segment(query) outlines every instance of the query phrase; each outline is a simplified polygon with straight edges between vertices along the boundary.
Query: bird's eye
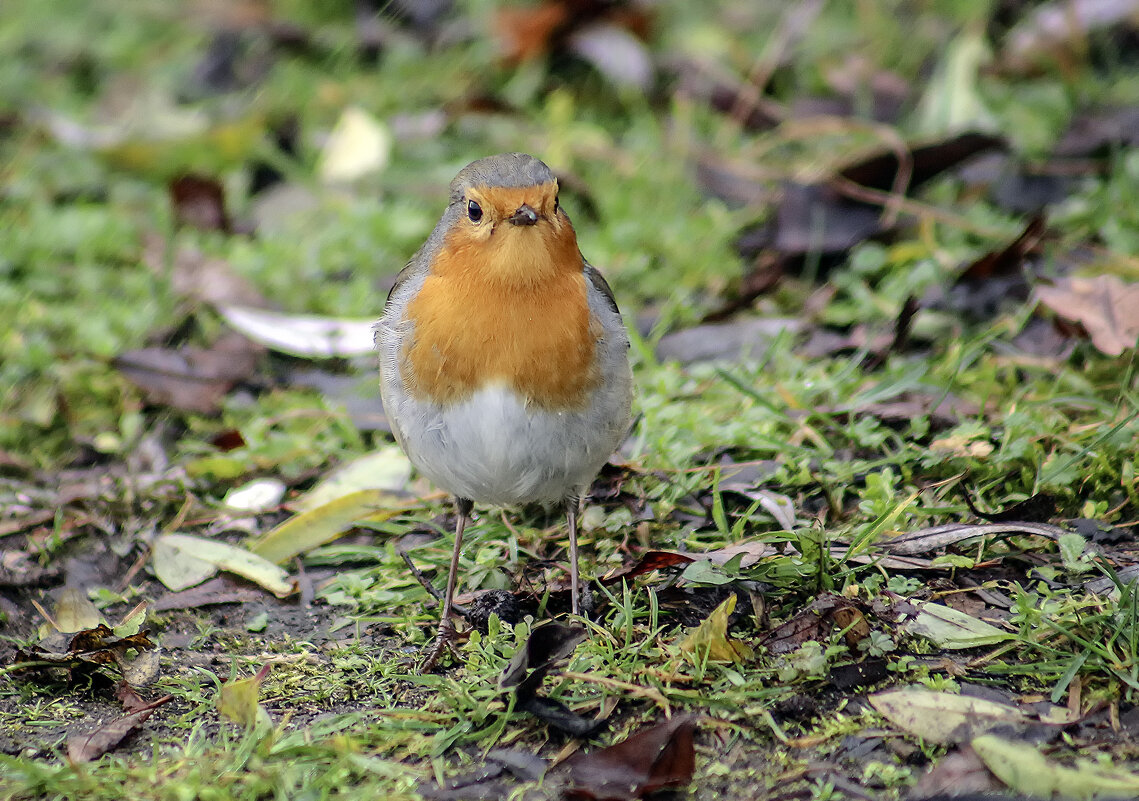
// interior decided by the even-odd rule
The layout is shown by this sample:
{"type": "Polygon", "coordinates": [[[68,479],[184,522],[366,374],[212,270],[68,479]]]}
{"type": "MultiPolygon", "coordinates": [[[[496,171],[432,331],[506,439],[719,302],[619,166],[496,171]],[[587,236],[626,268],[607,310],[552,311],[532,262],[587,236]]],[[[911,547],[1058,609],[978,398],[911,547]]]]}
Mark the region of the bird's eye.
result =
{"type": "Polygon", "coordinates": [[[477,223],[483,218],[483,211],[480,205],[474,200],[468,201],[467,213],[469,218],[472,222],[477,223]]]}

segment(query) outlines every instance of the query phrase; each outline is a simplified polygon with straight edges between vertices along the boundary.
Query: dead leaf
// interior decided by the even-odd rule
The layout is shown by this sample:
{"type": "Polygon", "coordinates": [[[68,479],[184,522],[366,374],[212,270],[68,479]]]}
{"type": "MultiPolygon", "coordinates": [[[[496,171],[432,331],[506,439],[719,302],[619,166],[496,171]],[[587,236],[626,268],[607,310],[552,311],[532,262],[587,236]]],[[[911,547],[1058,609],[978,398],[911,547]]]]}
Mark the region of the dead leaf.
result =
{"type": "Polygon", "coordinates": [[[507,63],[514,65],[566,49],[567,43],[575,33],[592,25],[602,22],[614,25],[641,39],[646,37],[650,23],[650,12],[638,3],[619,0],[610,3],[605,0],[547,0],[529,7],[509,6],[497,9],[493,26],[502,56],[507,63]]]}
{"type": "Polygon", "coordinates": [[[235,385],[253,376],[263,349],[241,336],[232,334],[222,337],[208,349],[189,347],[177,349],[153,347],[127,352],[115,358],[113,364],[129,380],[141,389],[149,402],[185,411],[212,414],[220,410],[222,400],[235,385]]]}
{"type": "Polygon", "coordinates": [[[149,703],[139,695],[137,691],[126,680],[121,680],[115,684],[115,696],[122,703],[124,710],[129,713],[137,712],[147,707],[149,703]]]}
{"type": "Polygon", "coordinates": [[[982,411],[977,405],[950,393],[929,394],[906,392],[891,400],[852,404],[831,409],[823,407],[818,410],[823,413],[861,416],[870,415],[888,424],[898,424],[907,423],[916,418],[929,417],[931,426],[935,429],[943,429],[955,426],[964,418],[976,416],[982,411]]]}
{"type": "Polygon", "coordinates": [[[732,638],[728,631],[730,617],[734,610],[737,602],[737,596],[733,592],[702,623],[690,631],[680,644],[681,652],[688,654],[698,663],[708,660],[716,662],[740,663],[754,658],[754,652],[747,644],[732,638]]]}
{"type": "Polygon", "coordinates": [[[660,551],[655,550],[645,552],[637,561],[612,570],[599,580],[605,585],[623,579],[630,579],[648,572],[689,564],[695,561],[694,555],[668,551],[660,551]]]}
{"type": "Polygon", "coordinates": [[[1047,758],[1035,745],[1007,740],[992,734],[986,734],[972,739],[971,745],[986,766],[1013,790],[1038,798],[1139,798],[1139,774],[1105,765],[1092,759],[1078,758],[1073,767],[1067,767],[1047,758]]]}
{"type": "Polygon", "coordinates": [[[353,106],[344,110],[324,146],[317,167],[317,174],[322,182],[331,184],[352,182],[383,170],[390,160],[394,139],[388,127],[361,108],[353,106]]]}
{"type": "Polygon", "coordinates": [[[290,579],[287,571],[256,553],[223,542],[183,534],[171,533],[158,536],[153,545],[153,560],[156,576],[170,589],[175,591],[185,589],[210,577],[214,570],[220,569],[237,574],[267,589],[279,598],[284,598],[296,590],[296,582],[290,579]]]}
{"type": "Polygon", "coordinates": [[[776,211],[774,224],[763,235],[751,238],[743,255],[748,257],[767,247],[786,257],[802,258],[809,254],[840,254],[861,241],[887,232],[889,226],[883,216],[883,207],[895,190],[907,195],[938,175],[981,153],[1005,146],[1002,138],[975,132],[967,132],[932,144],[915,147],[901,153],[885,150],[838,169],[832,179],[815,183],[785,182],[783,196],[776,211]]]}
{"type": "Polygon", "coordinates": [[[867,699],[874,708],[902,730],[930,742],[942,744],[967,741],[994,728],[1005,726],[1023,727],[1030,719],[1016,707],[979,698],[922,689],[903,689],[888,691],[871,695],[867,699]]]}
{"type": "Polygon", "coordinates": [[[88,598],[85,590],[75,587],[65,587],[60,593],[56,606],[53,624],[61,633],[73,633],[93,629],[103,623],[103,616],[88,598]]]}
{"type": "Polygon", "coordinates": [[[367,489],[352,492],[315,508],[303,511],[250,542],[249,547],[252,552],[271,562],[279,564],[295,556],[340,537],[359,522],[382,522],[406,510],[409,506],[418,502],[400,498],[384,490],[367,489]]]}
{"type": "Polygon", "coordinates": [[[790,318],[740,318],[730,322],[705,324],[667,334],[657,344],[657,357],[663,361],[673,360],[685,364],[715,361],[725,361],[733,364],[761,360],[770,342],[780,335],[797,333],[803,329],[802,321],[790,318]]]}
{"type": "Polygon", "coordinates": [[[156,680],[159,674],[160,666],[161,650],[157,647],[141,651],[136,658],[127,662],[119,662],[123,673],[123,681],[133,688],[139,688],[148,686],[156,680]]]}
{"type": "Polygon", "coordinates": [[[912,798],[946,797],[952,794],[987,793],[998,790],[1001,786],[971,747],[963,744],[957,751],[952,751],[931,765],[918,781],[912,791],[912,798]]]}
{"type": "Polygon", "coordinates": [[[232,234],[232,224],[226,208],[224,187],[217,179],[195,174],[183,174],[171,180],[168,187],[176,225],[190,227],[205,231],[219,231],[232,234]]]}
{"type": "Polygon", "coordinates": [[[965,282],[982,281],[994,276],[1009,275],[1017,273],[1027,258],[1038,253],[1039,246],[1047,232],[1046,217],[1042,214],[1037,214],[1031,218],[1021,234],[1002,249],[992,251],[977,259],[967,266],[958,277],[956,283],[960,284],[965,282]]]}
{"type": "Polygon", "coordinates": [[[1083,326],[1097,349],[1110,356],[1120,356],[1126,350],[1134,349],[1139,338],[1139,283],[1124,283],[1118,276],[1103,275],[1091,278],[1072,277],[1059,279],[1051,286],[1040,285],[1035,290],[1041,303],[1062,317],[1076,322],[1083,326]]]}
{"type": "Polygon", "coordinates": [[[836,611],[846,609],[859,609],[860,602],[831,593],[824,593],[815,598],[810,604],[787,621],[767,633],[762,641],[772,655],[793,652],[807,641],[824,639],[834,627],[836,611]]]}
{"type": "Polygon", "coordinates": [[[515,708],[529,713],[557,729],[576,737],[590,737],[604,727],[606,721],[586,718],[573,712],[561,702],[538,694],[545,676],[561,661],[569,657],[587,635],[585,629],[578,626],[569,626],[556,622],[550,622],[535,627],[501,674],[498,683],[500,688],[513,688],[516,697],[515,708]]]}
{"type": "Polygon", "coordinates": [[[219,713],[230,720],[248,729],[269,721],[268,713],[259,703],[260,688],[270,669],[270,665],[266,664],[254,676],[229,681],[222,685],[217,703],[219,713]]]}
{"type": "Polygon", "coordinates": [[[904,628],[908,633],[925,637],[942,649],[965,649],[993,645],[1013,639],[1015,635],[974,617],[942,604],[914,601],[919,611],[916,617],[906,622],[904,628]]]}
{"type": "Polygon", "coordinates": [[[1107,157],[1120,147],[1133,147],[1139,143],[1139,107],[1125,107],[1102,109],[1091,112],[1082,112],[1075,115],[1067,130],[1052,151],[1054,156],[1063,159],[1098,157],[1107,157]]]}
{"type": "Polygon", "coordinates": [[[243,603],[266,599],[267,595],[259,589],[242,584],[227,576],[219,576],[194,588],[179,592],[172,592],[162,596],[151,607],[155,612],[179,609],[188,609],[227,603],[243,603]]]}
{"type": "Polygon", "coordinates": [[[68,759],[74,763],[86,763],[98,758],[115,748],[153,714],[156,709],[172,700],[174,696],[168,695],[124,716],[115,719],[85,736],[73,736],[68,738],[68,759]]]}
{"type": "Polygon", "coordinates": [[[374,350],[374,319],[347,319],[306,315],[294,315],[235,305],[222,305],[217,309],[229,325],[253,341],[273,350],[304,358],[315,357],[327,358],[355,356],[369,354],[374,350]]]}
{"type": "MultiPolygon", "coordinates": [[[[675,61],[671,66],[678,76],[677,93],[704,102],[717,111],[730,115],[745,131],[766,131],[778,125],[785,116],[783,109],[763,94],[763,89],[748,81],[742,81],[727,71],[718,69],[709,64],[690,59],[675,61]]],[[[697,178],[701,185],[712,196],[743,204],[755,202],[763,192],[761,184],[742,176],[728,165],[711,161],[711,157],[702,157],[697,165],[697,178]],[[703,169],[711,171],[700,175],[703,169]]]]}
{"type": "Polygon", "coordinates": [[[576,754],[562,764],[570,779],[565,792],[567,798],[625,801],[641,798],[660,789],[686,786],[692,781],[695,765],[693,738],[696,718],[683,715],[642,730],[621,742],[598,751],[576,754]]]}
{"type": "Polygon", "coordinates": [[[915,555],[929,552],[968,539],[999,534],[1029,534],[1057,539],[1066,532],[1061,528],[1048,524],[1024,521],[983,524],[954,523],[930,527],[903,534],[889,540],[880,541],[879,545],[894,554],[903,555],[915,555]]]}
{"type": "MultiPolygon", "coordinates": [[[[137,652],[136,661],[144,652],[157,647],[149,638],[147,629],[132,635],[122,637],[116,636],[111,628],[101,623],[93,628],[77,632],[68,638],[56,633],[27,650],[17,649],[11,664],[30,663],[28,667],[20,669],[19,673],[49,673],[53,669],[62,668],[70,671],[114,664],[125,676],[132,668],[133,660],[127,659],[127,652],[133,650],[137,652]]],[[[138,675],[143,676],[149,675],[149,669],[143,667],[138,675]]],[[[144,664],[149,664],[149,658],[144,664]]]]}

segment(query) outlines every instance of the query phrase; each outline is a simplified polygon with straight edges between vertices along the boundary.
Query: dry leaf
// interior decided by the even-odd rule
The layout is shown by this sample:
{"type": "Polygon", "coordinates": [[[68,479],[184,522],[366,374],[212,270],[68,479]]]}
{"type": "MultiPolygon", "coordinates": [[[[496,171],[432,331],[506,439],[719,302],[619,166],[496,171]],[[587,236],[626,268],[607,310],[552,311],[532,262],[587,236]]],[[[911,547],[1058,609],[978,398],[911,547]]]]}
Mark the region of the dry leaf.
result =
{"type": "Polygon", "coordinates": [[[1094,346],[1108,356],[1119,356],[1126,350],[1134,349],[1139,338],[1139,283],[1124,283],[1120,278],[1110,275],[1103,275],[1091,278],[1076,277],[1057,280],[1052,286],[1038,286],[1036,292],[1040,302],[1062,317],[1080,323],[1088,333],[1094,346]]]}
{"type": "Polygon", "coordinates": [[[755,652],[745,643],[731,638],[728,631],[730,617],[737,603],[737,596],[733,593],[726,598],[701,624],[693,629],[680,644],[681,651],[692,655],[699,663],[706,658],[711,661],[738,663],[751,659],[755,652]]]}
{"type": "Polygon", "coordinates": [[[68,739],[68,758],[74,763],[85,763],[100,757],[117,746],[146,720],[150,717],[157,708],[174,699],[171,694],[129,714],[113,720],[85,736],[81,737],[73,736],[68,739]]]}
{"type": "Polygon", "coordinates": [[[677,717],[643,730],[621,742],[598,751],[576,754],[563,764],[569,773],[570,784],[565,790],[567,798],[631,801],[663,788],[685,786],[692,781],[695,764],[693,736],[696,721],[691,717],[677,717]]]}
{"type": "Polygon", "coordinates": [[[927,741],[940,744],[966,741],[997,727],[1009,725],[1023,727],[1030,719],[1015,707],[980,698],[920,689],[903,689],[879,693],[869,696],[868,700],[875,709],[901,729],[927,741]]]}

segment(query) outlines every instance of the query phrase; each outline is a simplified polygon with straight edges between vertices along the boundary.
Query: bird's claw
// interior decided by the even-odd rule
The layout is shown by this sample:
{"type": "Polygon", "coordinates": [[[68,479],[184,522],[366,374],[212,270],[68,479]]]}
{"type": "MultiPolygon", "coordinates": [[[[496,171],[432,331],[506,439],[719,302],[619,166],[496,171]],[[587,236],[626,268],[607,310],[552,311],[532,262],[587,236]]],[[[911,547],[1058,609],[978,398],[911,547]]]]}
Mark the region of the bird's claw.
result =
{"type": "Polygon", "coordinates": [[[454,624],[449,618],[444,618],[441,622],[436,636],[430,645],[426,647],[422,653],[422,658],[418,667],[418,673],[425,674],[432,672],[445,650],[449,650],[456,659],[460,658],[455,642],[457,634],[454,624]]]}

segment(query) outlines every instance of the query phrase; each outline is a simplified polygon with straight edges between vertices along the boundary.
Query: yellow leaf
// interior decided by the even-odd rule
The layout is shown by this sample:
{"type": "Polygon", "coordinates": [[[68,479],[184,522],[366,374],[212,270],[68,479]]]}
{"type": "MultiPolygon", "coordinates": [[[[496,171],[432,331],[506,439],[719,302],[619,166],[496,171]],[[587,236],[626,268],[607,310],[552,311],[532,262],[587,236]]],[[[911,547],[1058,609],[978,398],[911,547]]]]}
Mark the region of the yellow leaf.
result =
{"type": "Polygon", "coordinates": [[[408,505],[400,503],[388,492],[373,489],[354,492],[288,519],[264,535],[250,542],[250,551],[272,562],[279,563],[340,537],[358,522],[379,522],[393,517],[406,509],[408,505]]]}
{"type": "Polygon", "coordinates": [[[268,714],[259,704],[260,688],[268,667],[267,666],[255,676],[228,682],[222,686],[217,703],[219,713],[230,720],[250,729],[260,721],[268,721],[268,714]]]}
{"type": "Polygon", "coordinates": [[[698,626],[689,633],[680,646],[683,652],[694,655],[698,659],[703,659],[705,651],[710,661],[738,663],[753,658],[754,651],[744,643],[730,638],[728,631],[729,619],[736,606],[737,596],[733,593],[723,602],[698,626]]]}

